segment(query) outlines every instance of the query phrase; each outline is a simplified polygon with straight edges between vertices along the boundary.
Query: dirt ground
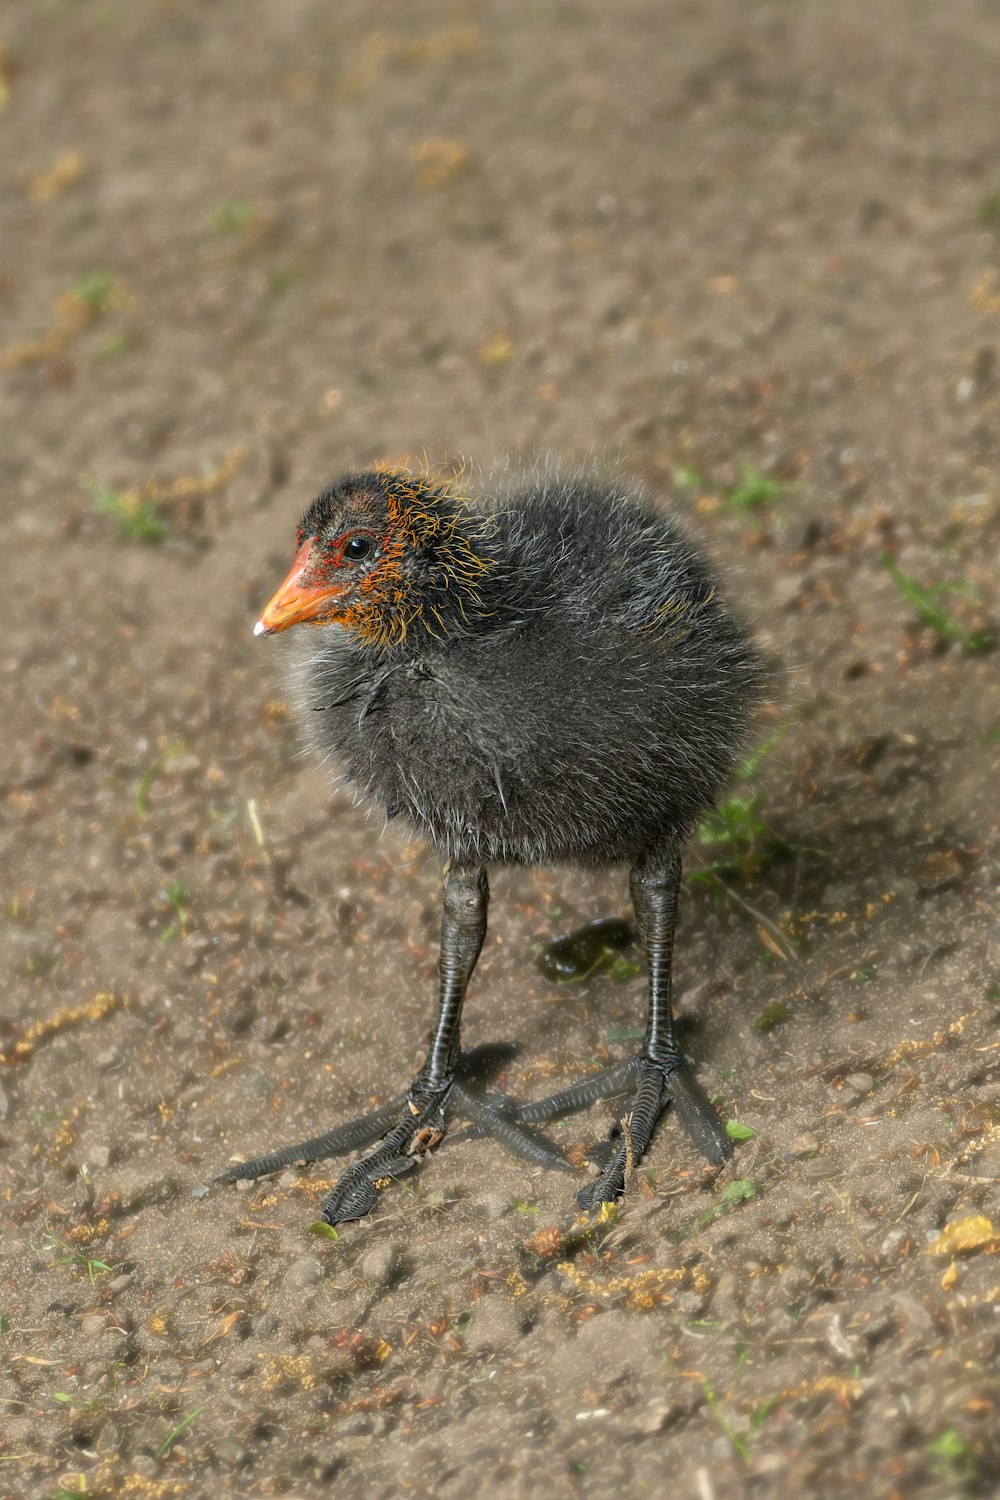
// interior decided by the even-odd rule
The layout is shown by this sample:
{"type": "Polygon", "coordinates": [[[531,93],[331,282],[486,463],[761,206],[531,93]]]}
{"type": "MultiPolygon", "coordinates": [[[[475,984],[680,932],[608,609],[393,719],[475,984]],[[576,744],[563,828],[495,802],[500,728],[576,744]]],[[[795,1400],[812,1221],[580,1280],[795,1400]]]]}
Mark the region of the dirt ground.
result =
{"type": "MultiPolygon", "coordinates": [[[[997,923],[1000,603],[1000,17],[990,0],[806,0],[440,4],[37,0],[0,18],[2,531],[5,582],[0,1119],[0,1495],[15,1497],[317,1496],[345,1484],[361,1496],[742,1495],[976,1496],[1000,1491],[1000,930],[997,923]],[[432,851],[369,820],[301,752],[284,694],[285,641],[255,642],[250,627],[291,559],[296,518],[320,483],[372,458],[425,455],[479,474],[547,454],[614,467],[676,507],[703,541],[776,669],[758,765],[691,848],[677,962],[685,1045],[741,1143],[725,1173],[711,1174],[669,1118],[617,1218],[581,1222],[570,1179],[532,1169],[487,1140],[448,1145],[335,1241],[308,1233],[336,1168],[328,1162],[244,1189],[212,1182],[233,1157],[310,1135],[399,1091],[413,1074],[431,1018],[440,882],[432,851]]],[[[635,1048],[644,984],[606,970],[558,987],[538,971],[539,945],[595,916],[627,915],[624,873],[496,871],[490,933],[467,1009],[466,1042],[518,1041],[503,1084],[530,1097],[635,1048]]],[[[568,1150],[605,1134],[610,1105],[557,1128],[568,1150]]]]}

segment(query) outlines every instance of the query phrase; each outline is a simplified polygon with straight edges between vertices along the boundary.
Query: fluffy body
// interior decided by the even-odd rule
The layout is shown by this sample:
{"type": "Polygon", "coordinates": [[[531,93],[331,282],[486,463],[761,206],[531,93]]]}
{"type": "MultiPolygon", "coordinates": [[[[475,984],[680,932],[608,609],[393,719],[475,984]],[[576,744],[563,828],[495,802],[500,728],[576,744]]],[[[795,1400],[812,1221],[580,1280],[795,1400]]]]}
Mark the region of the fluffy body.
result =
{"type": "Polygon", "coordinates": [[[376,556],[356,569],[340,613],[300,634],[299,699],[315,743],[388,818],[403,815],[457,863],[508,862],[633,863],[685,836],[704,807],[715,800],[736,759],[760,678],[758,659],[742,630],[721,604],[708,568],[678,526],[620,488],[572,476],[526,484],[485,502],[460,501],[447,487],[387,470],[345,478],[318,497],[304,519],[299,538],[316,535],[335,551],[335,538],[361,526],[379,540],[376,556]]]}

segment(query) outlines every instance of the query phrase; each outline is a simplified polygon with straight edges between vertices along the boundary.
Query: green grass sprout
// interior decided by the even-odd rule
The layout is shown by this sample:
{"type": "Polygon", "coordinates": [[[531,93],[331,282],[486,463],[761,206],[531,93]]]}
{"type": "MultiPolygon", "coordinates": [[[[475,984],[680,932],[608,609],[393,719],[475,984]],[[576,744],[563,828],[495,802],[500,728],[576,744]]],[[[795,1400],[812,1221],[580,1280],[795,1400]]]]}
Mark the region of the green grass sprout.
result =
{"type": "Polygon", "coordinates": [[[245,200],[222,200],[216,207],[212,215],[212,226],[216,233],[223,235],[243,232],[252,224],[256,216],[256,208],[252,202],[245,200]]]}
{"type": "Polygon", "coordinates": [[[155,1459],[159,1461],[168,1451],[181,1434],[205,1408],[204,1403],[183,1419],[171,1432],[156,1452],[155,1459]]]}
{"type": "Polygon", "coordinates": [[[142,495],[139,490],[118,491],[105,484],[91,480],[84,480],[85,487],[91,493],[96,509],[118,521],[121,539],[132,542],[157,543],[164,540],[169,534],[169,528],[165,520],[152,501],[142,495]]]}
{"type": "Polygon", "coordinates": [[[150,809],[150,792],[155,779],[168,763],[172,759],[184,750],[184,742],[175,742],[164,750],[142,777],[136,792],[135,807],[140,816],[148,816],[150,809]]]}
{"type": "Polygon", "coordinates": [[[728,1441],[736,1454],[746,1462],[750,1457],[750,1448],[744,1438],[737,1433],[722,1411],[721,1404],[713,1389],[707,1380],[702,1379],[700,1384],[707,1403],[720,1430],[728,1441]]]}
{"type": "Polygon", "coordinates": [[[786,483],[773,479],[746,463],[741,463],[741,483],[725,497],[724,503],[727,508],[744,513],[754,511],[777,500],[790,486],[786,483]]]}
{"type": "Polygon", "coordinates": [[[59,1237],[49,1227],[45,1229],[46,1242],[37,1253],[43,1253],[56,1257],[49,1262],[50,1269],[59,1266],[72,1266],[77,1269],[86,1271],[92,1287],[97,1286],[97,1275],[110,1272],[113,1268],[105,1262],[89,1256],[79,1249],[59,1237]]]}
{"type": "Polygon", "coordinates": [[[884,554],[882,565],[905,598],[913,605],[922,623],[932,629],[941,641],[958,643],[968,655],[991,649],[996,645],[996,635],[991,629],[969,632],[939,602],[943,595],[958,593],[979,602],[968,583],[948,581],[926,586],[901,569],[891,555],[884,554]]]}
{"type": "Polygon", "coordinates": [[[750,1178],[733,1179],[727,1186],[717,1203],[699,1222],[699,1228],[706,1226],[722,1213],[757,1196],[757,1187],[750,1178]]]}
{"type": "Polygon", "coordinates": [[[82,278],[73,288],[73,296],[95,316],[102,316],[108,312],[114,303],[115,295],[115,281],[107,272],[95,271],[82,278]]]}

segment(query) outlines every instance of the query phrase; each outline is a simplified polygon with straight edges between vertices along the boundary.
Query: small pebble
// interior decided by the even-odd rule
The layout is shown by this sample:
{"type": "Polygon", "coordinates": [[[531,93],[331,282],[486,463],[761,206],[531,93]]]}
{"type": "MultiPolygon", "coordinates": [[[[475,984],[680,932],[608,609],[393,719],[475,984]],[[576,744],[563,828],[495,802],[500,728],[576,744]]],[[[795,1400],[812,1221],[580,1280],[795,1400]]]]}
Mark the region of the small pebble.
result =
{"type": "Polygon", "coordinates": [[[371,1290],[388,1290],[396,1280],[399,1267],[399,1246],[392,1241],[386,1241],[373,1245],[361,1258],[358,1269],[367,1287],[371,1290]]]}
{"type": "Polygon", "coordinates": [[[323,1275],[323,1268],[321,1262],[313,1256],[306,1255],[298,1258],[289,1266],[285,1274],[284,1281],[287,1286],[298,1288],[303,1288],[313,1285],[321,1280],[323,1275]]]}
{"type": "Polygon", "coordinates": [[[658,1400],[651,1403],[644,1414],[635,1422],[635,1430],[645,1435],[655,1435],[663,1431],[678,1415],[676,1408],[666,1401],[658,1400]]]}
{"type": "Polygon", "coordinates": [[[215,1452],[220,1461],[229,1469],[249,1467],[253,1462],[253,1454],[241,1444],[234,1440],[228,1438],[224,1438],[216,1445],[215,1452]]]}
{"type": "Polygon", "coordinates": [[[521,1337],[521,1312],[513,1303],[500,1295],[482,1297],[476,1304],[473,1317],[463,1332],[463,1336],[467,1349],[473,1352],[488,1352],[509,1351],[521,1337]]]}
{"type": "Polygon", "coordinates": [[[803,1179],[809,1181],[822,1181],[837,1176],[840,1170],[839,1164],[828,1156],[817,1155],[808,1157],[802,1161],[798,1170],[803,1179]]]}
{"type": "Polygon", "coordinates": [[[908,1231],[900,1226],[896,1226],[889,1231],[880,1244],[879,1253],[881,1257],[892,1257],[908,1237],[908,1231]]]}

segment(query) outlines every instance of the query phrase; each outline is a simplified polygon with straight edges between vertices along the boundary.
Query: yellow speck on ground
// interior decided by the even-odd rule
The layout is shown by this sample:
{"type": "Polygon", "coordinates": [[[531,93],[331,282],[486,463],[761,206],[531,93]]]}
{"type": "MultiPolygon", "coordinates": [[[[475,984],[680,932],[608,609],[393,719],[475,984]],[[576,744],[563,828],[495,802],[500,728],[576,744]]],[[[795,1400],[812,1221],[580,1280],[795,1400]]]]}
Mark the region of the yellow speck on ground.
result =
{"type": "Polygon", "coordinates": [[[56,197],[83,176],[87,168],[86,155],[77,149],[69,149],[60,153],[50,167],[32,176],[28,183],[28,196],[34,203],[45,203],[56,197]]]}
{"type": "Polygon", "coordinates": [[[80,294],[81,290],[73,290],[63,293],[56,299],[53,319],[47,332],[39,338],[19,343],[0,353],[0,369],[13,369],[57,358],[86,329],[105,313],[119,309],[134,310],[135,301],[121,284],[110,280],[100,288],[102,294],[99,298],[80,294]]]}
{"type": "Polygon", "coordinates": [[[66,1235],[67,1239],[75,1244],[84,1245],[90,1244],[95,1240],[104,1236],[109,1231],[109,1223],[105,1217],[95,1223],[89,1224],[79,1224],[68,1230],[66,1235]]]}
{"type": "Polygon", "coordinates": [[[240,444],[231,448],[222,462],[200,474],[184,476],[168,483],[149,481],[141,488],[145,497],[161,505],[209,497],[218,492],[234,477],[245,461],[248,451],[245,445],[240,444]]]}
{"type": "Polygon", "coordinates": [[[378,82],[385,67],[396,60],[415,65],[450,62],[455,58],[480,51],[484,44],[484,35],[476,26],[457,26],[433,32],[421,38],[408,38],[379,31],[370,34],[361,45],[359,61],[345,78],[350,91],[363,92],[378,82]]]}
{"type": "Polygon", "coordinates": [[[261,1387],[266,1393],[285,1387],[298,1385],[302,1390],[312,1390],[316,1384],[316,1375],[312,1360],[307,1356],[296,1356],[283,1354],[271,1357],[266,1361],[261,1379],[261,1387]]]}
{"type": "Polygon", "coordinates": [[[0,1053],[0,1062],[24,1061],[31,1056],[39,1043],[79,1022],[100,1020],[120,1003],[119,997],[109,992],[100,992],[87,1004],[77,1007],[63,1007],[50,1018],[31,1023],[9,1051],[0,1053]]]}
{"type": "Polygon", "coordinates": [[[981,272],[974,283],[970,295],[970,303],[974,309],[982,314],[989,316],[1000,314],[1000,294],[997,290],[998,282],[998,274],[996,268],[990,268],[981,272]]]}
{"type": "Polygon", "coordinates": [[[487,366],[499,367],[510,362],[515,352],[513,342],[506,333],[498,333],[482,343],[477,350],[477,356],[480,362],[487,366]]]}
{"type": "Polygon", "coordinates": [[[417,179],[418,186],[425,191],[436,191],[454,180],[469,164],[470,152],[462,142],[453,138],[430,138],[419,143],[411,151],[412,158],[419,168],[417,179]]]}
{"type": "Polygon", "coordinates": [[[640,1272],[633,1276],[622,1275],[614,1276],[602,1281],[591,1277],[571,1262],[560,1262],[558,1270],[580,1290],[589,1296],[624,1297],[626,1307],[633,1310],[646,1310],[672,1300],[667,1288],[685,1280],[688,1273],[684,1267],[653,1268],[640,1272]]]}
{"type": "Polygon", "coordinates": [[[995,1251],[1000,1248],[1000,1237],[995,1230],[990,1219],[980,1214],[954,1221],[946,1225],[939,1236],[929,1245],[929,1253],[940,1256],[950,1256],[975,1253],[982,1250],[995,1251]]]}

